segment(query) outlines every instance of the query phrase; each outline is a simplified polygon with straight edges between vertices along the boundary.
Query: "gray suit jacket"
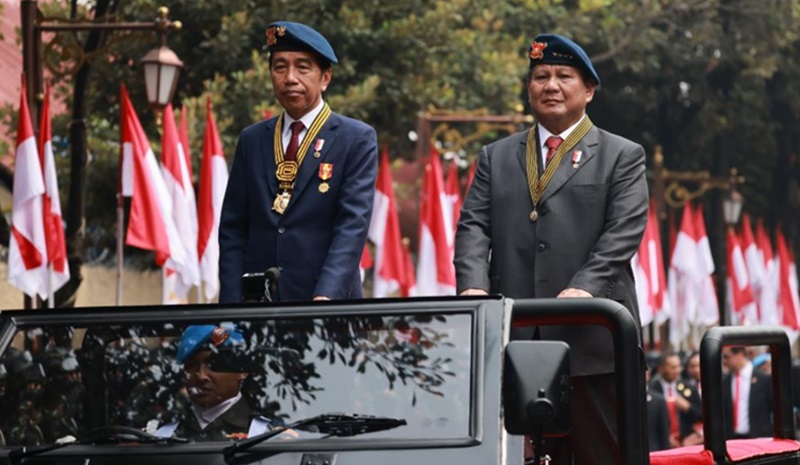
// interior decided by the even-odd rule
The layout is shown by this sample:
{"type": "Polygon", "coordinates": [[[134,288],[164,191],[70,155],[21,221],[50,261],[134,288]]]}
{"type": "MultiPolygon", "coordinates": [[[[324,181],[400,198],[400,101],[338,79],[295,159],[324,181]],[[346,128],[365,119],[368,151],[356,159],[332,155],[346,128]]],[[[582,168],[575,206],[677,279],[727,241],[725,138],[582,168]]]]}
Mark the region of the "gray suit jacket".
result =
{"type": "MultiPolygon", "coordinates": [[[[539,202],[537,223],[528,219],[533,207],[526,178],[525,159],[527,131],[510,136],[485,147],[480,152],[475,176],[462,208],[456,236],[455,259],[458,292],[470,288],[477,288],[514,298],[555,297],[565,288],[580,288],[597,297],[605,297],[621,302],[639,320],[634,281],[630,261],[641,241],[646,223],[648,196],[645,174],[645,152],[641,146],[621,137],[593,127],[574,149],[565,155],[539,202]],[[573,167],[572,154],[576,149],[583,152],[578,168],[573,167]]],[[[609,330],[598,326],[543,327],[539,329],[543,339],[563,340],[571,346],[571,364],[573,376],[613,372],[613,346],[609,330]]]]}

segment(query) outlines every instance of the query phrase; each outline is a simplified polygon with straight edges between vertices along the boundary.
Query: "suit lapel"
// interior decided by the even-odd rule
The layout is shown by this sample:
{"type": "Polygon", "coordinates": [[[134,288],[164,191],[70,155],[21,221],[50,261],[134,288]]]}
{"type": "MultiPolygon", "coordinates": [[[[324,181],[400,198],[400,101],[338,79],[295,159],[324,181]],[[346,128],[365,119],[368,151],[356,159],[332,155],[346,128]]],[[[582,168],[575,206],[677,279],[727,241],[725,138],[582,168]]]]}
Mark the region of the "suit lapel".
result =
{"type": "Polygon", "coordinates": [[[548,184],[540,200],[540,204],[544,202],[555,193],[575,174],[586,166],[590,159],[594,157],[598,143],[598,131],[596,127],[592,127],[590,130],[576,146],[564,155],[553,177],[548,184]],[[573,163],[572,159],[574,151],[581,151],[582,153],[580,162],[577,168],[573,168],[573,163]]]}
{"type": "Polygon", "coordinates": [[[526,160],[527,140],[527,132],[524,132],[522,137],[520,139],[520,143],[517,147],[515,157],[518,161],[521,167],[527,182],[527,164],[526,160]]]}
{"type": "Polygon", "coordinates": [[[274,145],[275,128],[277,120],[277,118],[273,118],[267,122],[264,128],[264,135],[260,138],[260,142],[262,145],[261,152],[265,157],[264,164],[266,171],[267,182],[268,188],[271,194],[270,202],[278,193],[278,182],[275,174],[276,170],[275,160],[274,145]]]}
{"type": "MultiPolygon", "coordinates": [[[[336,113],[332,113],[318,134],[316,138],[311,144],[300,166],[292,193],[292,197],[287,210],[293,205],[302,194],[308,185],[311,179],[317,175],[320,163],[324,160],[330,160],[329,154],[334,144],[334,141],[337,135],[337,129],[339,125],[339,117],[336,113]],[[321,152],[321,156],[318,158],[313,156],[316,143],[318,139],[323,139],[324,143],[321,152]]],[[[337,175],[335,166],[333,176],[337,175]]]]}

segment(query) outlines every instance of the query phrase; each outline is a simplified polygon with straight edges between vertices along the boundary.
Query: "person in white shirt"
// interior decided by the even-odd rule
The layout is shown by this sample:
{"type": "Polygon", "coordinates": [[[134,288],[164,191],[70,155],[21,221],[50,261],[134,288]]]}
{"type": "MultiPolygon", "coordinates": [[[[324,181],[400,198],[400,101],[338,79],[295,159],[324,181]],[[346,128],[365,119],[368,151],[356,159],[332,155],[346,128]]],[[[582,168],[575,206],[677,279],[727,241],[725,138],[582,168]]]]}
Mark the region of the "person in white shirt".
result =
{"type": "Polygon", "coordinates": [[[726,432],[726,437],[735,438],[772,437],[772,381],[770,375],[754,369],[747,355],[744,347],[725,347],[723,351],[723,365],[728,369],[729,373],[723,377],[723,400],[725,408],[726,432]]]}

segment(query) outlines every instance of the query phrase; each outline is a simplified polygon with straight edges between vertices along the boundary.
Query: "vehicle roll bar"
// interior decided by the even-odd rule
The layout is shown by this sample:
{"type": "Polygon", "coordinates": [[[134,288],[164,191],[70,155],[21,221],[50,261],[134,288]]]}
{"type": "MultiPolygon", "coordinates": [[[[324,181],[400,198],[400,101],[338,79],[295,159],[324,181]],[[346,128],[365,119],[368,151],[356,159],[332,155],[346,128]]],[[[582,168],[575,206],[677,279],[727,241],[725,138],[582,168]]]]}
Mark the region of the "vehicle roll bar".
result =
{"type": "MultiPolygon", "coordinates": [[[[791,390],[791,347],[785,331],[779,327],[770,326],[748,327],[712,327],[704,334],[700,347],[701,381],[703,393],[703,418],[713,418],[723,413],[722,380],[722,350],[724,346],[748,346],[769,345],[772,363],[773,427],[773,437],[780,439],[795,439],[791,390]]],[[[706,449],[711,451],[716,463],[725,463],[727,452],[724,421],[703,421],[706,449]]]]}
{"type": "Polygon", "coordinates": [[[592,325],[604,326],[611,332],[614,346],[615,378],[617,401],[617,424],[619,439],[620,460],[623,465],[639,465],[649,463],[647,432],[644,414],[645,409],[643,353],[639,343],[640,330],[630,311],[620,304],[612,300],[600,298],[584,299],[565,299],[526,299],[514,300],[512,319],[512,327],[527,327],[547,325],[565,325],[569,326],[592,325]]]}

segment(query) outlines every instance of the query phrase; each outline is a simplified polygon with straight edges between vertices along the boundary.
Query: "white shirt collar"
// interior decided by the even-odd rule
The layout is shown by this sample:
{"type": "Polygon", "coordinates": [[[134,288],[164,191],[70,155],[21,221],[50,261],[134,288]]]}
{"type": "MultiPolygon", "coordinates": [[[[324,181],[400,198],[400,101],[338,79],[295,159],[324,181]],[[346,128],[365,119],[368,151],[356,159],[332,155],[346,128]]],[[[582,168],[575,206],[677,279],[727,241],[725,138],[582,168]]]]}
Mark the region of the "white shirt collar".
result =
{"type": "MultiPolygon", "coordinates": [[[[304,125],[304,132],[308,130],[316,118],[322,110],[324,106],[324,100],[321,98],[319,104],[299,119],[304,125]]],[[[291,136],[291,131],[290,127],[293,122],[297,121],[286,112],[284,112],[284,121],[283,130],[284,136],[291,136]]]]}
{"type": "MultiPolygon", "coordinates": [[[[545,145],[545,143],[550,136],[554,135],[541,124],[537,124],[538,129],[538,133],[540,145],[540,151],[544,156],[547,152],[545,145]]],[[[562,138],[562,140],[566,140],[567,138],[576,128],[583,120],[586,116],[585,112],[584,115],[574,124],[561,133],[555,135],[562,138]]]]}
{"type": "Polygon", "coordinates": [[[243,397],[240,392],[236,396],[228,399],[213,407],[202,407],[192,403],[192,410],[201,428],[204,429],[223,414],[243,397]]]}

